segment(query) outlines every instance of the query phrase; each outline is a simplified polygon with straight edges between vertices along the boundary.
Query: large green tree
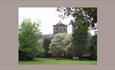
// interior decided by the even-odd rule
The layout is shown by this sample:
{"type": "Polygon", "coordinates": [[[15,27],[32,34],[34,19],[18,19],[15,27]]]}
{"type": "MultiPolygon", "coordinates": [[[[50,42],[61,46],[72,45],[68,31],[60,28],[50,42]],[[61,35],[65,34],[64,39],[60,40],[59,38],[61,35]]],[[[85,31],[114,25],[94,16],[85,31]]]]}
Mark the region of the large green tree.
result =
{"type": "Polygon", "coordinates": [[[74,19],[76,20],[75,21],[73,26],[73,30],[72,37],[73,37],[72,42],[73,52],[73,56],[77,56],[81,57],[81,55],[82,55],[87,51],[88,43],[88,26],[86,22],[84,20],[83,16],[81,14],[83,13],[76,13],[78,14],[74,14],[78,17],[74,19]]]}
{"type": "Polygon", "coordinates": [[[57,11],[64,13],[60,16],[63,18],[63,19],[71,15],[74,19],[72,19],[70,23],[71,23],[73,28],[72,39],[73,54],[73,56],[77,56],[81,57],[81,55],[88,51],[88,41],[89,43],[88,34],[88,29],[89,27],[93,29],[95,29],[95,25],[97,21],[97,8],[95,8],[91,7],[93,8],[88,7],[90,8],[75,7],[64,8],[60,7],[62,8],[57,8],[57,11]]]}
{"type": "Polygon", "coordinates": [[[34,56],[35,58],[37,54],[36,51],[37,53],[38,40],[41,36],[41,33],[39,29],[38,30],[39,24],[35,22],[33,22],[29,19],[24,19],[19,28],[19,50],[20,48],[19,57],[20,60],[25,60],[34,59],[34,56]]]}

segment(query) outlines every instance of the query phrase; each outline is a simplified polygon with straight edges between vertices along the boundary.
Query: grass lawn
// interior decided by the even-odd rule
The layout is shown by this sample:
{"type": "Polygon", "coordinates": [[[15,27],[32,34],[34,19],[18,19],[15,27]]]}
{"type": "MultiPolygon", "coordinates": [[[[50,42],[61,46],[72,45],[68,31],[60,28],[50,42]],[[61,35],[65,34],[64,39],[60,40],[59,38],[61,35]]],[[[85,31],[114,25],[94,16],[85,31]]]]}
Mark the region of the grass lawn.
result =
{"type": "Polygon", "coordinates": [[[25,64],[23,65],[28,64],[65,64],[63,65],[68,64],[81,64],[79,65],[83,64],[81,65],[86,64],[91,65],[95,65],[97,61],[95,60],[76,60],[64,59],[58,60],[51,58],[36,58],[35,60],[31,61],[19,61],[19,64],[25,64]]]}

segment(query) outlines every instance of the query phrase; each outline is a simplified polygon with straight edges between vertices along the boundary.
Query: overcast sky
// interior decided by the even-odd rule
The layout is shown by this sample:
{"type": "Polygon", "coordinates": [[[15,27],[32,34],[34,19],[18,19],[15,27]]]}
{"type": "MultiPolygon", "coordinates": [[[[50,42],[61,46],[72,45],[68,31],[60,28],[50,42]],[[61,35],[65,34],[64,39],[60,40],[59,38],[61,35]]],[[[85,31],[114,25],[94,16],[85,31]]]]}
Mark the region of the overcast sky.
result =
{"type": "MultiPolygon", "coordinates": [[[[43,34],[53,34],[53,25],[57,24],[61,19],[62,23],[68,25],[68,33],[72,33],[72,29],[71,25],[69,25],[70,20],[73,19],[71,16],[63,20],[59,17],[60,12],[58,12],[56,11],[56,7],[19,7],[18,10],[18,20],[19,26],[21,24],[24,18],[29,18],[33,21],[35,21],[39,23],[40,23],[40,30],[42,33],[43,34]]],[[[91,30],[91,34],[94,34],[93,30],[92,32],[91,30]]]]}
{"type": "Polygon", "coordinates": [[[56,11],[56,7],[20,7],[18,10],[19,19],[18,17],[19,21],[19,26],[21,24],[24,18],[29,18],[33,21],[39,22],[40,24],[40,29],[43,34],[52,34],[53,32],[53,25],[57,24],[61,19],[62,23],[66,24],[67,26],[68,24],[68,33],[71,33],[72,32],[72,28],[70,24],[69,26],[69,23],[72,17],[69,17],[63,20],[61,18],[60,19],[58,15],[61,13],[56,11]]]}

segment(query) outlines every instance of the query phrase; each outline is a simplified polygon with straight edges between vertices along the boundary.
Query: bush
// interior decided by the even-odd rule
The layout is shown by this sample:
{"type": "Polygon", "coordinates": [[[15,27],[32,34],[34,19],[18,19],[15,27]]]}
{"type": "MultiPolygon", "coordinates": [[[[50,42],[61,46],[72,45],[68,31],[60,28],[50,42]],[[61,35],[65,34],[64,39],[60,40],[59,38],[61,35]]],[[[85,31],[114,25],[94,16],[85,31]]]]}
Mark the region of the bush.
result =
{"type": "Polygon", "coordinates": [[[36,57],[35,52],[35,50],[34,52],[32,48],[25,48],[23,49],[19,49],[19,58],[20,62],[22,60],[32,60],[36,57]]]}
{"type": "Polygon", "coordinates": [[[37,57],[42,57],[40,58],[44,57],[45,51],[43,48],[39,47],[38,49],[37,47],[37,57]]]}

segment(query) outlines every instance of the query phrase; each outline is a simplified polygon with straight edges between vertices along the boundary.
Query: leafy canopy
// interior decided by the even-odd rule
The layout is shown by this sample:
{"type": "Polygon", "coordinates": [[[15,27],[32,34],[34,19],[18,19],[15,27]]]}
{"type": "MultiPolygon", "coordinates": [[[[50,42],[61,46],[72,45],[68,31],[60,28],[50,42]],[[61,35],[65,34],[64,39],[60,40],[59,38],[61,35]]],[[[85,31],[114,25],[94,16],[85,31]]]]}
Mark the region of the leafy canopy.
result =
{"type": "Polygon", "coordinates": [[[39,24],[35,22],[33,22],[29,19],[24,19],[19,29],[19,60],[30,60],[34,59],[37,55],[38,50],[37,49],[38,44],[38,40],[41,36],[41,33],[39,29],[38,30],[39,24]]]}
{"type": "Polygon", "coordinates": [[[48,53],[52,54],[54,56],[64,56],[65,52],[67,52],[68,48],[71,48],[71,36],[65,33],[57,33],[59,34],[55,34],[53,37],[53,39],[52,39],[50,44],[48,53]]]}

